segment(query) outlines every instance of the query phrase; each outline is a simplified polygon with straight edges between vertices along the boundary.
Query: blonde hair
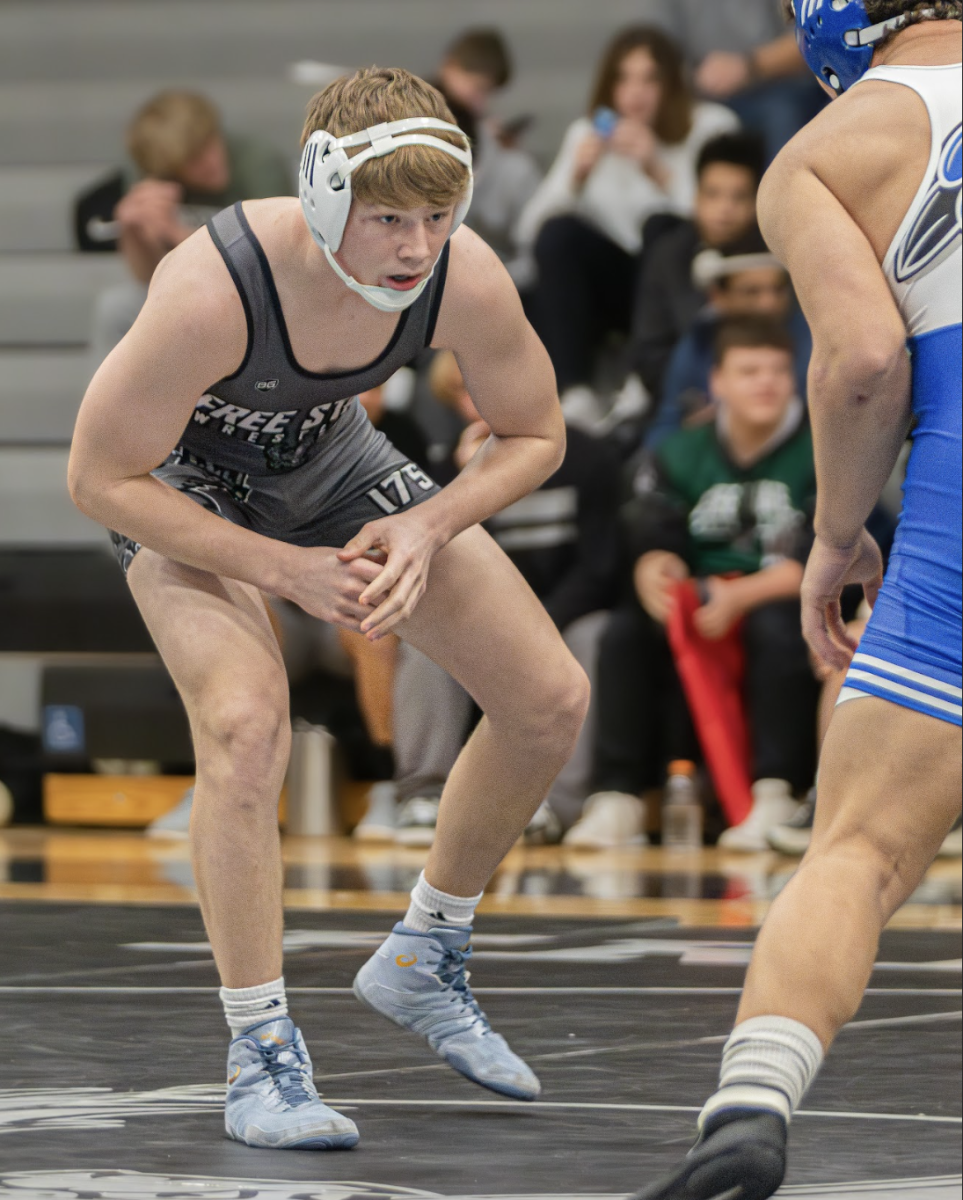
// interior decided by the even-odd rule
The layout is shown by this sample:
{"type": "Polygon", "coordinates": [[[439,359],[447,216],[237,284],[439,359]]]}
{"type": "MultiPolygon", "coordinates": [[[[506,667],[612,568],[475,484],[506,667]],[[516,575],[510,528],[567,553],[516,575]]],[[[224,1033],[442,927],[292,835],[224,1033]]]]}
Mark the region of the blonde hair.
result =
{"type": "Polygon", "coordinates": [[[181,171],[207,146],[211,139],[221,134],[220,116],[214,105],[204,96],[190,92],[173,90],[160,93],[145,104],[132,121],[127,133],[127,149],[134,161],[145,175],[166,180],[176,180],[181,171]]]}
{"type": "MultiPolygon", "coordinates": [[[[403,68],[387,69],[371,66],[334,82],[310,100],[301,141],[302,148],[313,133],[322,129],[339,138],[381,123],[413,117],[430,117],[457,124],[445,100],[436,89],[403,68]]],[[[362,203],[386,205],[404,210],[427,204],[441,209],[451,207],[464,197],[469,181],[467,169],[452,156],[431,146],[404,146],[388,155],[365,162],[352,176],[352,192],[362,203]]],[[[466,136],[431,129],[430,135],[464,148],[471,144],[466,136]]],[[[361,152],[362,146],[348,154],[361,152]]]]}

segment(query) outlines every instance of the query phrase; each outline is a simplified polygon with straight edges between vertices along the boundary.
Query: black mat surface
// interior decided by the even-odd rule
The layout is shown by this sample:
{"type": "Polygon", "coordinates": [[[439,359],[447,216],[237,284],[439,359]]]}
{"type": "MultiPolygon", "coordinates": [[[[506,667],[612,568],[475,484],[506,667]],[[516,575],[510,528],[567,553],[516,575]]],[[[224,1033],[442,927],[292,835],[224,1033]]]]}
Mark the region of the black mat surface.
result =
{"type": "MultiPolygon", "coordinates": [[[[624,1195],[667,1168],[691,1142],[696,1111],[715,1084],[721,1042],[731,1028],[751,938],[743,932],[682,929],[669,922],[484,919],[472,979],[494,1024],[537,1069],[545,1089],[540,1105],[508,1104],[460,1079],[415,1040],[358,1006],[346,989],[390,923],[381,914],[289,914],[286,973],[294,1012],[313,1050],[321,1091],[358,1121],[364,1138],[357,1152],[339,1155],[254,1151],[223,1139],[220,1109],[226,1043],[212,963],[198,914],[190,908],[125,908],[0,903],[0,1196],[278,1196],[352,1200],[426,1192],[447,1197],[624,1195]],[[279,1191],[203,1184],[200,1178],[278,1180],[279,1191]],[[84,1172],[138,1171],[142,1176],[82,1179],[84,1172]]],[[[794,1126],[790,1184],[800,1186],[960,1175],[960,1065],[959,938],[950,933],[888,932],[864,1008],[842,1039],[794,1126]]],[[[956,1191],[907,1186],[892,1196],[959,1196],[956,1191]]]]}

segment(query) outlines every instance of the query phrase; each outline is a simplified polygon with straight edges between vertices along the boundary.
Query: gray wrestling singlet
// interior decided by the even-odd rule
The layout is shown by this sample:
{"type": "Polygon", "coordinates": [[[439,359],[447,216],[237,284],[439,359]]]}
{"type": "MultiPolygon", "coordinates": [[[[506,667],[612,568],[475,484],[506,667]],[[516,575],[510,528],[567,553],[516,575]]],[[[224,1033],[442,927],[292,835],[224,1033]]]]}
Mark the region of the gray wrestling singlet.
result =
{"type": "MultiPolygon", "coordinates": [[[[431,343],[444,290],[450,247],[446,244],[428,288],[410,308],[403,311],[392,339],[376,360],[358,371],[322,375],[307,371],[295,360],[269,261],[238,204],[214,217],[207,227],[230,272],[245,310],[248,332],[247,352],[238,371],[215,384],[200,398],[177,447],[153,475],[224,518],[271,538],[304,546],[343,546],[369,521],[398,512],[436,493],[437,485],[371,425],[356,395],[381,385],[431,343]]],[[[141,545],[114,532],[114,548],[125,572],[141,545]]]]}

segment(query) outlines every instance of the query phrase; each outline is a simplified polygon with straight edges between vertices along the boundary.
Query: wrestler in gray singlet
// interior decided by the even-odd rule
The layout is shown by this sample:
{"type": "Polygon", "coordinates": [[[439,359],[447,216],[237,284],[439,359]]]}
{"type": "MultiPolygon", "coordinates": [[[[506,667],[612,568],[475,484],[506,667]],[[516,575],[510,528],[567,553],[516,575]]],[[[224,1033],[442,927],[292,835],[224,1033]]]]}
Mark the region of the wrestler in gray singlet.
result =
{"type": "MultiPolygon", "coordinates": [[[[244,308],[248,332],[247,350],[239,370],[215,384],[200,398],[176,449],[152,475],[230,521],[276,540],[307,547],[345,545],[367,522],[398,512],[435,494],[438,486],[373,427],[356,396],[383,383],[431,343],[444,288],[450,247],[446,244],[428,288],[411,307],[402,312],[394,336],[379,357],[362,370],[321,375],[305,370],[294,357],[272,272],[266,256],[239,203],[213,217],[207,227],[232,276],[244,308]]],[[[113,532],[114,549],[125,573],[141,545],[113,532]]]]}

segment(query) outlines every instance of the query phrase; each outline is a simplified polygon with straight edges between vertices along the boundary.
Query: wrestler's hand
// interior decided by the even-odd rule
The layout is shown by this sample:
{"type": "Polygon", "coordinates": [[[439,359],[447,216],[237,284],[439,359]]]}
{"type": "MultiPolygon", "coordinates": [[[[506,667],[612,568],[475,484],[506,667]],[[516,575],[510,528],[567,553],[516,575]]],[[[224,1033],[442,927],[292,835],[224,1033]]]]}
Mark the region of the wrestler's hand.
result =
{"type": "Polygon", "coordinates": [[[288,585],[282,594],[312,616],[350,630],[357,632],[363,620],[370,615],[370,608],[360,602],[361,593],[382,573],[382,563],[369,557],[361,556],[350,562],[342,562],[336,549],[320,547],[298,550],[292,564],[293,568],[288,585]]]}
{"type": "Polygon", "coordinates": [[[384,564],[377,576],[362,592],[359,603],[369,609],[359,628],[370,640],[375,642],[411,616],[425,591],[432,557],[439,547],[437,539],[418,509],[368,523],[337,555],[343,563],[354,563],[367,553],[380,552],[384,557],[384,564]]]}
{"type": "Polygon", "coordinates": [[[840,598],[844,587],[850,584],[861,584],[870,607],[875,604],[883,581],[883,561],[881,551],[872,536],[864,529],[860,538],[852,547],[840,548],[832,547],[817,537],[808,563],[801,591],[803,633],[812,652],[821,663],[833,670],[847,669],[859,644],[845,626],[841,615],[840,598]]]}

